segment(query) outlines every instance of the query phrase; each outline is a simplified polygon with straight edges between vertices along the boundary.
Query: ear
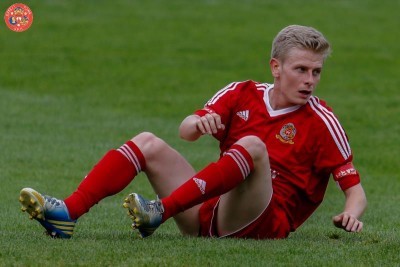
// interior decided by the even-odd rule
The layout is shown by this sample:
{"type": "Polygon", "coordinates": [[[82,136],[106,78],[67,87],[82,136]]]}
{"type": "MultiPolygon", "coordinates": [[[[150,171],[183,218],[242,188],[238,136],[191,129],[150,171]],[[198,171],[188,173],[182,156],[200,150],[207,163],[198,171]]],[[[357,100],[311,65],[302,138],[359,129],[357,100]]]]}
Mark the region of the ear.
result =
{"type": "Polygon", "coordinates": [[[272,58],[270,61],[270,67],[272,75],[274,78],[278,78],[280,75],[280,68],[281,64],[279,60],[275,58],[272,58]]]}

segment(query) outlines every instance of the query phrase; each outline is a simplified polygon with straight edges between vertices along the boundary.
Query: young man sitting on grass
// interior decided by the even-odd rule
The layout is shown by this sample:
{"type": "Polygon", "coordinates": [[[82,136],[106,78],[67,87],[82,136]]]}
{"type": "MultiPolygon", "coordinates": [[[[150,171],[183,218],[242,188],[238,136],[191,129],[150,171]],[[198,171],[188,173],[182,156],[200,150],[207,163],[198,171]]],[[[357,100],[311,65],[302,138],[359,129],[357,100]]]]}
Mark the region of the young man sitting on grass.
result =
{"type": "Polygon", "coordinates": [[[135,193],[129,194],[123,204],[133,221],[132,226],[144,237],[151,235],[161,224],[170,218],[174,218],[181,232],[186,235],[198,236],[264,239],[285,238],[299,227],[316,209],[322,201],[331,175],[344,193],[345,203],[343,211],[332,218],[335,226],[350,232],[360,232],[364,225],[359,219],[366,207],[366,198],[358,173],[352,163],[353,157],[346,134],[339,122],[325,102],[313,95],[320,80],[324,62],[330,52],[330,45],[321,33],[310,27],[291,25],[280,31],[273,41],[271,57],[269,64],[274,80],[273,84],[250,81],[234,82],[221,89],[199,110],[184,119],[179,130],[181,139],[193,141],[210,134],[220,142],[220,158],[198,172],[175,150],[162,140],[151,133],[146,132],[140,133],[116,150],[110,150],[98,163],[70,196],[63,200],[43,195],[30,188],[23,188],[20,195],[23,210],[42,224],[48,234],[54,237],[68,238],[72,236],[75,222],[93,206],[106,197],[116,194],[128,186],[139,172],[145,172],[158,198],[150,201],[135,193]]]}

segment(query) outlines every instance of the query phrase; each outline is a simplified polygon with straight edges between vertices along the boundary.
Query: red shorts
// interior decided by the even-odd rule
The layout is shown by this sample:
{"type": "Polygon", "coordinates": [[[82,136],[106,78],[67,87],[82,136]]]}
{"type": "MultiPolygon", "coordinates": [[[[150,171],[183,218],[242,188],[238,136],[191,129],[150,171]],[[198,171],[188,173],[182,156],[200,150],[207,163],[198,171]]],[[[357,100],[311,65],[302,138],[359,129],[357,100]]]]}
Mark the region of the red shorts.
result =
{"type": "MultiPolygon", "coordinates": [[[[281,207],[277,198],[273,196],[268,206],[258,218],[243,228],[227,236],[228,237],[258,239],[277,239],[286,238],[290,232],[290,225],[285,213],[281,207]]],[[[219,197],[215,197],[205,202],[200,208],[199,214],[200,226],[199,236],[207,237],[219,237],[216,220],[218,211],[219,197]]]]}

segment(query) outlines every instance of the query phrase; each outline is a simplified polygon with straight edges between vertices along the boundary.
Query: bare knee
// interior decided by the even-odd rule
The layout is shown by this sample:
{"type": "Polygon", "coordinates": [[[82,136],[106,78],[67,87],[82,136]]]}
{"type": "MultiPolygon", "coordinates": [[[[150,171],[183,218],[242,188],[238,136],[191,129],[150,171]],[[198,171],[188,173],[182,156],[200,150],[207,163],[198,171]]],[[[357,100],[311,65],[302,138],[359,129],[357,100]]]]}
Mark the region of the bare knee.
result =
{"type": "Polygon", "coordinates": [[[264,143],[261,139],[256,136],[247,136],[242,138],[236,143],[244,147],[249,153],[255,162],[257,159],[268,157],[268,154],[267,149],[264,143]]]}
{"type": "Polygon", "coordinates": [[[146,159],[146,160],[150,160],[167,146],[167,144],[161,139],[154,134],[150,132],[142,132],[131,139],[131,141],[135,143],[143,154],[146,159]]]}

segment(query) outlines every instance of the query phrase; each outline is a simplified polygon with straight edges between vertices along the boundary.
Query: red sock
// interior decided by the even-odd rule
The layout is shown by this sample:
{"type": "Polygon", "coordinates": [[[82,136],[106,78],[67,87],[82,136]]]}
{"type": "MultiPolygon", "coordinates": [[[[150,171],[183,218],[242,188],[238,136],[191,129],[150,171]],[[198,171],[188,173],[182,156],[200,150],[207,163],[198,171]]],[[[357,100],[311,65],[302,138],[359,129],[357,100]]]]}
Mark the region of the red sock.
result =
{"type": "Polygon", "coordinates": [[[89,209],[105,197],[116,194],[125,188],[141,170],[145,168],[145,160],[143,155],[137,146],[131,141],[128,142],[116,150],[110,150],[94,167],[77,188],[77,190],[64,200],[70,214],[71,219],[76,219],[85,213],[89,211],[89,209]]]}
{"type": "Polygon", "coordinates": [[[224,154],[216,163],[212,163],[206,167],[177,189],[169,196],[162,199],[163,207],[164,205],[163,221],[176,215],[176,214],[203,202],[213,197],[221,195],[229,191],[234,188],[246,178],[254,168],[252,159],[249,153],[242,146],[235,144],[228,150],[224,154]]]}

